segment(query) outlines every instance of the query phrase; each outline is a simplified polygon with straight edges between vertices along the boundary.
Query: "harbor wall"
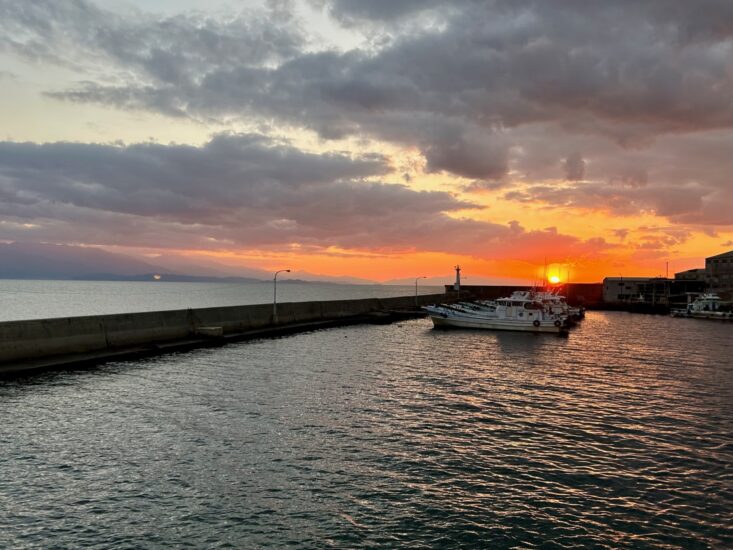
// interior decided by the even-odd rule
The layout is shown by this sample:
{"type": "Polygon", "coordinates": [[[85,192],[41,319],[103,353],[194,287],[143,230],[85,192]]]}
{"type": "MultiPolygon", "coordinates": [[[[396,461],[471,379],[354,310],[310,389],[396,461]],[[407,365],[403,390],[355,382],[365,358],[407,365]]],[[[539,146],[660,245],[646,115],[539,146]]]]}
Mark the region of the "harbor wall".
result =
{"type": "Polygon", "coordinates": [[[209,332],[223,336],[242,335],[263,329],[298,326],[305,330],[317,327],[318,323],[353,320],[359,316],[394,310],[408,309],[445,300],[444,294],[369,299],[283,303],[277,305],[277,319],[274,318],[272,304],[204,308],[16,321],[0,322],[0,374],[50,366],[56,363],[69,363],[75,357],[89,356],[101,358],[122,351],[180,341],[208,341],[202,334],[209,332]]]}

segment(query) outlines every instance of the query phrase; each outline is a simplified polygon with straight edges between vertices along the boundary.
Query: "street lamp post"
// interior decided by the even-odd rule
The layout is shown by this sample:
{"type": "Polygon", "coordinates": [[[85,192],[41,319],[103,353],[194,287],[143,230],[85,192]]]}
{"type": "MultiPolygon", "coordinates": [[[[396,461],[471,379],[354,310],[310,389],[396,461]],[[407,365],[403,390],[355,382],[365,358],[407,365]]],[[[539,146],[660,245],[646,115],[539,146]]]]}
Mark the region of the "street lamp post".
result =
{"type": "Polygon", "coordinates": [[[424,279],[428,277],[424,276],[420,276],[415,279],[415,302],[416,308],[418,305],[418,283],[419,279],[424,279]]]}
{"type": "Polygon", "coordinates": [[[277,318],[277,277],[279,273],[284,272],[290,272],[290,269],[282,269],[284,270],[279,270],[275,272],[273,282],[274,280],[273,289],[273,323],[277,323],[278,319],[277,318]]]}

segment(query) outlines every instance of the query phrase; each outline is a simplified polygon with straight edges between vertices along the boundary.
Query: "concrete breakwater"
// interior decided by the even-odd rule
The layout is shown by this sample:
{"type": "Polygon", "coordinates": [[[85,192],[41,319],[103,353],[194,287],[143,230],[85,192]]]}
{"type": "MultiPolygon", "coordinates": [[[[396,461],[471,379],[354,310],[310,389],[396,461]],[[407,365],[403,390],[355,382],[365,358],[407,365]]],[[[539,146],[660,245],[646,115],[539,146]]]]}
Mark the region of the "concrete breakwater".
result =
{"type": "Polygon", "coordinates": [[[219,345],[226,342],[363,322],[385,322],[399,317],[388,312],[409,310],[422,305],[447,300],[444,294],[351,300],[282,303],[277,305],[277,319],[273,313],[273,304],[263,304],[76,317],[0,322],[0,375],[8,375],[26,371],[134,357],[211,345],[219,345]]]}

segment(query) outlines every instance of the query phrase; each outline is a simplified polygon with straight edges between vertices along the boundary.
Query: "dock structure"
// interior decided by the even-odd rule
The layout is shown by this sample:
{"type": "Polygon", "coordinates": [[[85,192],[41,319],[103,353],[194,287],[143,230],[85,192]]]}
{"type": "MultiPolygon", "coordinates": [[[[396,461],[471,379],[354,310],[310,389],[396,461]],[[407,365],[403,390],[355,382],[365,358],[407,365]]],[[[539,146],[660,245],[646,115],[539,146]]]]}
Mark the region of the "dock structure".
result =
{"type": "Polygon", "coordinates": [[[16,376],[25,372],[94,364],[111,360],[127,359],[202,347],[216,346],[231,342],[308,331],[336,326],[364,323],[385,323],[420,315],[419,306],[448,300],[444,293],[390,298],[282,303],[277,305],[277,320],[273,315],[273,304],[264,304],[102,315],[0,322],[0,376],[16,376]]]}

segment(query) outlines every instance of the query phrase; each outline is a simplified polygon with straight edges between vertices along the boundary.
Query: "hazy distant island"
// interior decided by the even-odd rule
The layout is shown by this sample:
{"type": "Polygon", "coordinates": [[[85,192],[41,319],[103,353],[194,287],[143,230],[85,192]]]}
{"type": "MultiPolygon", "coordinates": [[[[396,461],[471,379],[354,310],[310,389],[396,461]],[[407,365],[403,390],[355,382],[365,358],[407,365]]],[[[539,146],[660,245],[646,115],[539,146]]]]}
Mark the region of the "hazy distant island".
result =
{"type": "MultiPolygon", "coordinates": [[[[114,253],[94,247],[16,242],[0,243],[0,279],[51,280],[195,282],[248,283],[271,282],[273,274],[267,271],[249,268],[237,268],[242,275],[230,275],[231,268],[214,264],[186,263],[175,257],[165,257],[160,261],[144,261],[129,255],[114,253]]],[[[375,281],[356,277],[334,277],[298,273],[298,277],[282,277],[278,282],[284,283],[381,284],[375,281]]],[[[401,281],[390,281],[395,285],[401,281]]]]}

